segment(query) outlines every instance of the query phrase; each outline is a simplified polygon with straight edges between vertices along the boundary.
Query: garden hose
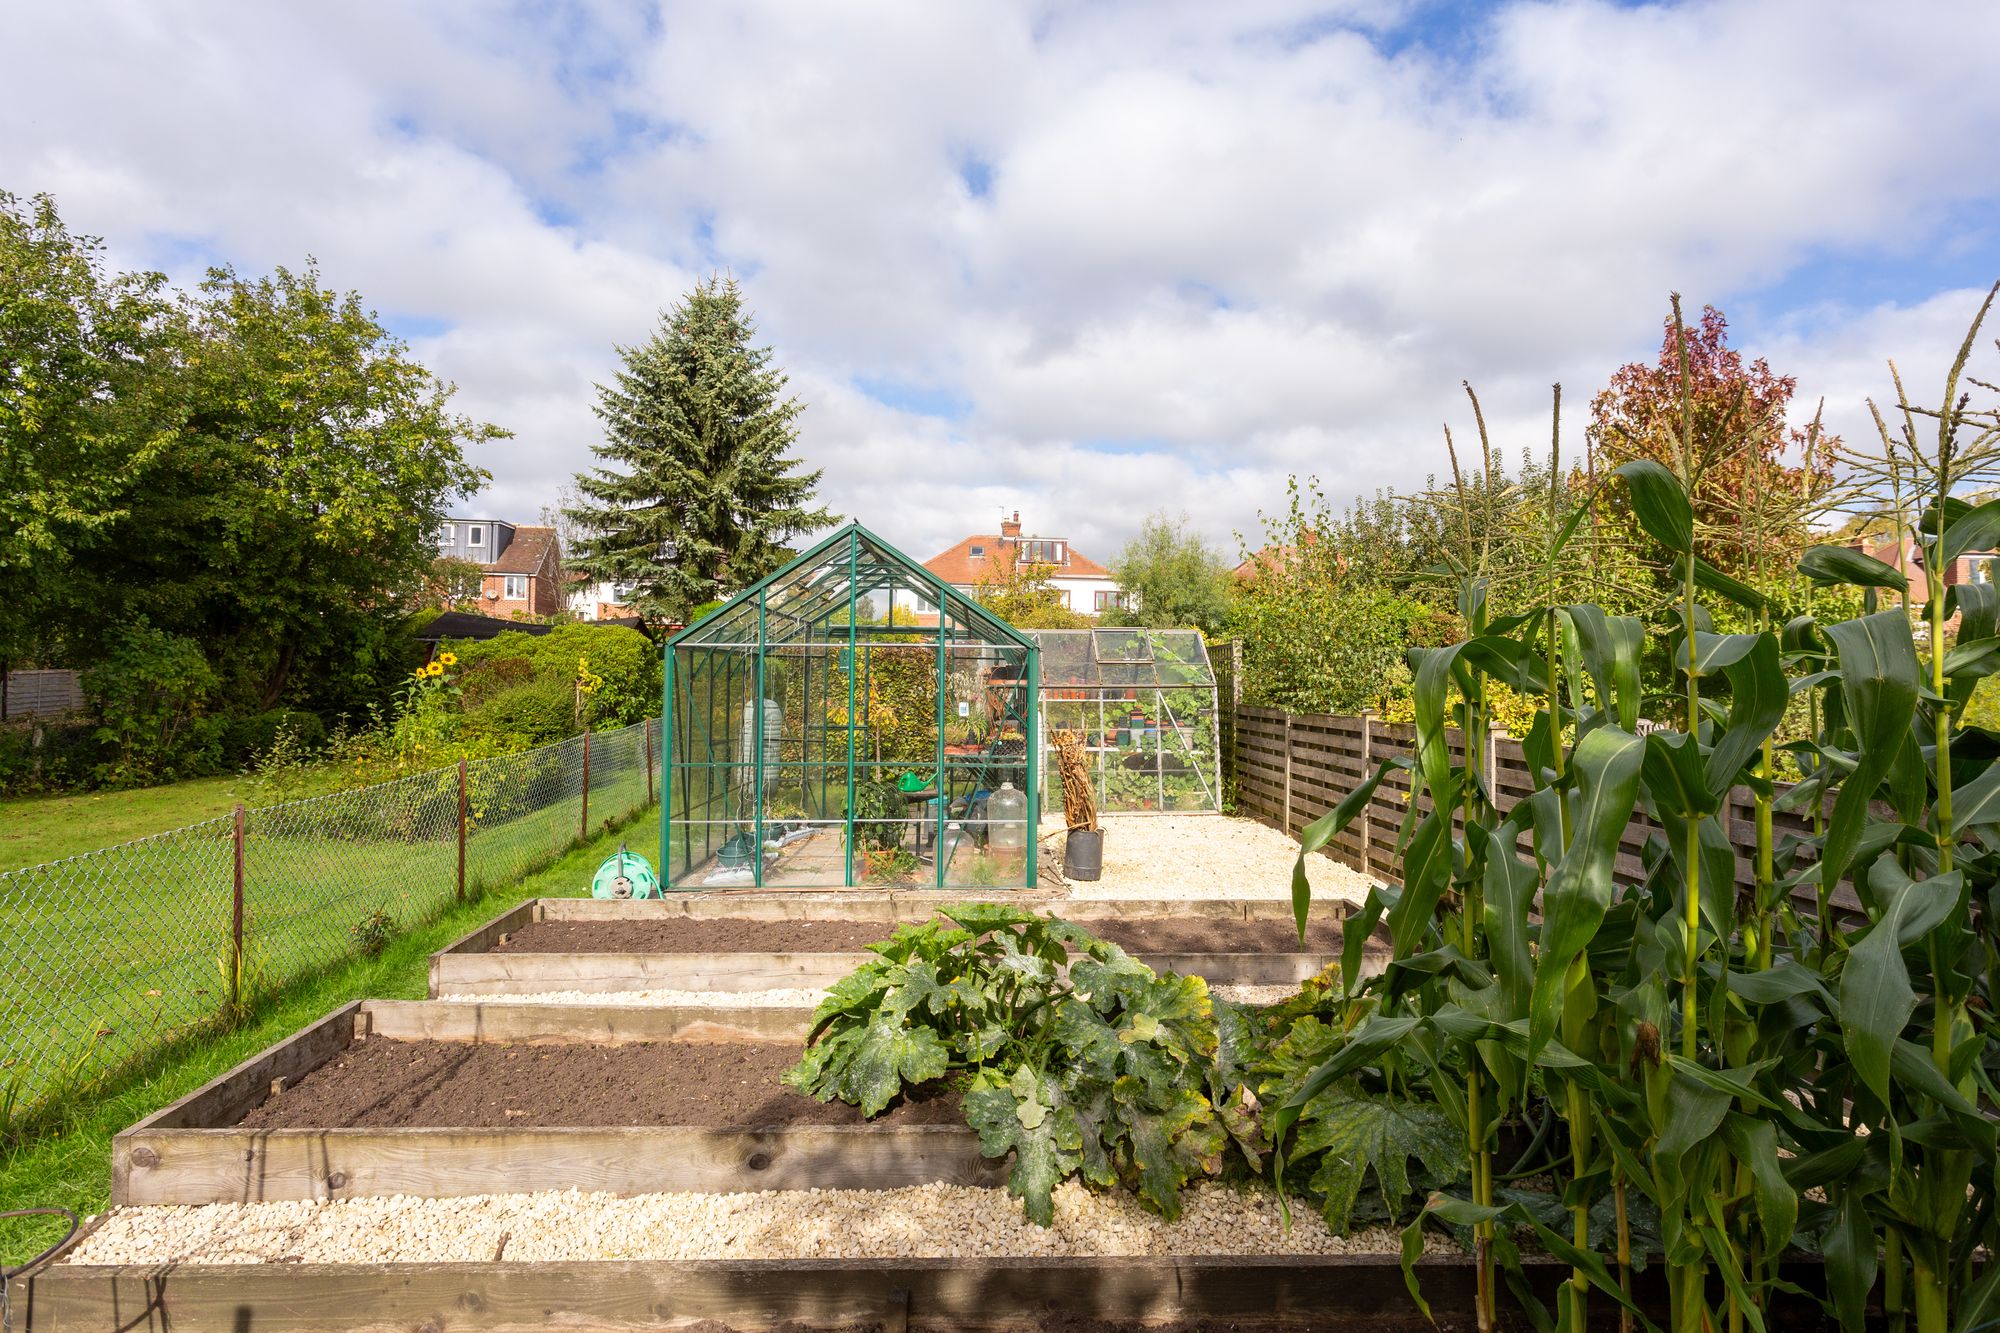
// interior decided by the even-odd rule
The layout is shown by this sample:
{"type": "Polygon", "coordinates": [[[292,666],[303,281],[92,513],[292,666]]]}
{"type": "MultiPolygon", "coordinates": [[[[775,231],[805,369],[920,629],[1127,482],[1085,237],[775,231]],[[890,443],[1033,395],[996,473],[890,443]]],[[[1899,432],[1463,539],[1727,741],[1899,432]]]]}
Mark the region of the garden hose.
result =
{"type": "Polygon", "coordinates": [[[14,1278],[36,1268],[61,1250],[75,1237],[80,1227],[80,1219],[76,1213],[64,1207],[34,1207],[0,1211],[0,1220],[36,1216],[61,1216],[68,1220],[67,1231],[61,1239],[37,1254],[25,1263],[15,1267],[0,1267],[0,1333],[12,1333],[11,1308],[11,1283],[14,1278]]]}

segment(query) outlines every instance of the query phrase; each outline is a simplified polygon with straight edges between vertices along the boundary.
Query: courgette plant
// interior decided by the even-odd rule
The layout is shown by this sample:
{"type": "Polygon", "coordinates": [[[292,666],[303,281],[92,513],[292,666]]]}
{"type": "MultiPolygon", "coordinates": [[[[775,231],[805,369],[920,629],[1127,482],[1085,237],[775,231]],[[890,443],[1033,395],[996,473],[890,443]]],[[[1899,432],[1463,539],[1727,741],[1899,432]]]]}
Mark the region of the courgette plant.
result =
{"type": "MultiPolygon", "coordinates": [[[[1657,1216],[1673,1329],[1762,1329],[1787,1253],[1823,1255],[1827,1314],[1857,1329],[1876,1286],[1890,1315],[1929,1333],[2000,1323],[2000,1266],[1975,1266],[1997,1241],[1993,1000],[2000,875],[2000,736],[1965,726],[1960,715],[1978,679],[2000,670],[2000,601],[1992,585],[1931,582],[1922,655],[1903,607],[1823,624],[1734,579],[1702,558],[1688,493],[1668,468],[1638,460],[1614,471],[1634,518],[1681,589],[1664,633],[1677,680],[1679,727],[1641,727],[1640,659],[1648,626],[1588,604],[1544,605],[1505,620],[1488,618],[1476,580],[1460,599],[1469,635],[1449,648],[1414,651],[1416,752],[1386,763],[1304,833],[1293,893],[1302,931],[1311,896],[1304,861],[1357,816],[1393,768],[1409,769],[1414,793],[1398,842],[1402,883],[1376,889],[1347,924],[1345,1002],[1327,1058],[1270,1117],[1273,1168],[1282,1189],[1296,1118],[1324,1088],[1415,1061],[1474,1154],[1469,1192],[1436,1192],[1405,1235],[1405,1271],[1421,1304],[1413,1263],[1429,1222],[1473,1229],[1482,1328],[1492,1326],[1497,1276],[1526,1296],[1516,1238],[1526,1235],[1573,1270],[1538,1324],[1583,1329],[1592,1300],[1615,1302],[1624,1321],[1648,1322],[1630,1292],[1632,1222],[1638,1203],[1657,1216]],[[1494,1190],[1492,1117],[1531,1104],[1561,1114],[1571,1148],[1556,1189],[1573,1222],[1565,1233],[1542,1206],[1494,1190]],[[1491,680],[1536,700],[1540,712],[1523,748],[1533,792],[1502,810],[1473,742],[1454,754],[1447,727],[1483,736],[1477,701],[1491,680]],[[1743,874],[1724,821],[1739,786],[1757,810],[1753,862],[1743,874]],[[1354,968],[1367,934],[1386,922],[1394,961],[1366,982],[1354,968]],[[1775,838],[1769,812],[1780,801],[1812,809],[1811,832],[1775,838]],[[1717,634],[1707,607],[1727,601],[1748,611],[1757,629],[1717,634]],[[1652,827],[1637,865],[1621,860],[1621,840],[1638,812],[1652,827]],[[1793,696],[1807,699],[1810,734],[1779,735],[1793,696]],[[1781,748],[1807,777],[1781,797],[1773,777],[1781,748]]],[[[2000,413],[1971,411],[1959,385],[1974,339],[1969,333],[1937,410],[1903,406],[1903,435],[1884,434],[1886,466],[1929,498],[1918,522],[1928,570],[2000,544],[2000,500],[1976,505],[1957,494],[2000,462],[2000,413]],[[1937,445],[1918,447],[1918,420],[1936,422],[1937,445]]],[[[1903,572],[1845,548],[1814,548],[1797,566],[1803,581],[1909,594],[1903,572]]]]}

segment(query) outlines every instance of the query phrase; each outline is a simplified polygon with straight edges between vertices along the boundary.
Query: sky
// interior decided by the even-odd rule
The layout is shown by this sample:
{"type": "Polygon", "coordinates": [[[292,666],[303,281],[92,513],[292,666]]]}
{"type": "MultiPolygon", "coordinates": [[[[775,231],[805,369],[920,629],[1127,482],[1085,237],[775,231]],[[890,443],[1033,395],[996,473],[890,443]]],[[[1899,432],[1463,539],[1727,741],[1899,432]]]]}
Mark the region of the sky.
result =
{"type": "MultiPolygon", "coordinates": [[[[731,273],[804,408],[797,454],[824,474],[822,500],[922,558],[1018,509],[1027,528],[1109,561],[1151,511],[1181,514],[1228,555],[1283,503],[1287,475],[1314,476],[1337,503],[1444,470],[1444,425],[1471,439],[1470,380],[1501,450],[1547,449],[1550,385],[1563,384],[1565,438],[1580,444],[1589,400],[1619,364],[1656,355],[1670,290],[1727,313],[1736,345],[1799,379],[1799,401],[1853,439],[1870,430],[1863,399],[1890,393],[1888,358],[1928,402],[2000,262],[2000,5],[1990,0],[1749,0],[1674,4],[1100,0],[1096,3],[854,2],[225,4],[180,0],[8,0],[0,47],[0,190],[53,194],[72,229],[105,236],[113,262],[193,283],[215,262],[252,274],[317,257],[329,285],[354,290],[457,392],[456,407],[515,433],[473,453],[493,481],[459,510],[528,523],[593,456],[595,387],[701,276],[731,273]]],[[[1990,337],[1978,366],[2000,379],[1990,337]]]]}

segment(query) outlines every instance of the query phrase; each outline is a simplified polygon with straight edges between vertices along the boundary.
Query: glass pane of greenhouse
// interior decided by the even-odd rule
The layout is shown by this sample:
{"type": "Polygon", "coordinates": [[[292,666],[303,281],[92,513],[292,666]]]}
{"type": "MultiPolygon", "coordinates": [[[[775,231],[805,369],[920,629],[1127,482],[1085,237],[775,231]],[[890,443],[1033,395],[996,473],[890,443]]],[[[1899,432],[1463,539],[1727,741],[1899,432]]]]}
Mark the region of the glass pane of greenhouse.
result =
{"type": "Polygon", "coordinates": [[[860,526],[851,524],[669,641],[665,684],[662,859],[668,888],[905,886],[915,888],[1024,888],[1036,882],[1033,812],[1041,796],[1027,738],[1036,735],[1035,644],[860,526]]]}
{"type": "Polygon", "coordinates": [[[1164,813],[1215,812],[1221,809],[1220,742],[1216,681],[1199,631],[1107,628],[1091,630],[1042,630],[1030,632],[1040,649],[1044,738],[1043,809],[1060,812],[1063,798],[1052,743],[1058,730],[1079,732],[1091,759],[1100,813],[1164,813]]]}

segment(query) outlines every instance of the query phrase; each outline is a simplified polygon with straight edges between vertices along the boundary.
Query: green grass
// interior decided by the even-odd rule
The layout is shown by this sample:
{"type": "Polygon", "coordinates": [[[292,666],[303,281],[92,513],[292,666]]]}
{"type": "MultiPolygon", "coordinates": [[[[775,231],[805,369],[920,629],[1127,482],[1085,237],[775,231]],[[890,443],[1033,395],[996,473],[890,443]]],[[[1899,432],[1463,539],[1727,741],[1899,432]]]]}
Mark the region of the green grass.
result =
{"type": "Polygon", "coordinates": [[[238,775],[196,779],[143,789],[0,799],[0,872],[56,860],[229,814],[236,802],[255,804],[270,800],[254,776],[238,775]]]}
{"type": "MultiPolygon", "coordinates": [[[[400,935],[375,959],[358,959],[333,967],[262,1006],[240,1027],[198,1040],[118,1082],[95,1098],[81,1099],[56,1122],[0,1154],[0,1199],[6,1207],[63,1206],[85,1216],[109,1206],[111,1137],[123,1129],[352,999],[420,999],[426,995],[428,955],[494,916],[531,897],[585,895],[594,868],[623,841],[650,859],[658,855],[659,814],[653,809],[619,831],[604,834],[567,853],[545,869],[448,910],[429,923],[400,935]]],[[[62,1227],[52,1219],[0,1220],[0,1266],[13,1266],[61,1237],[62,1227]]]]}

